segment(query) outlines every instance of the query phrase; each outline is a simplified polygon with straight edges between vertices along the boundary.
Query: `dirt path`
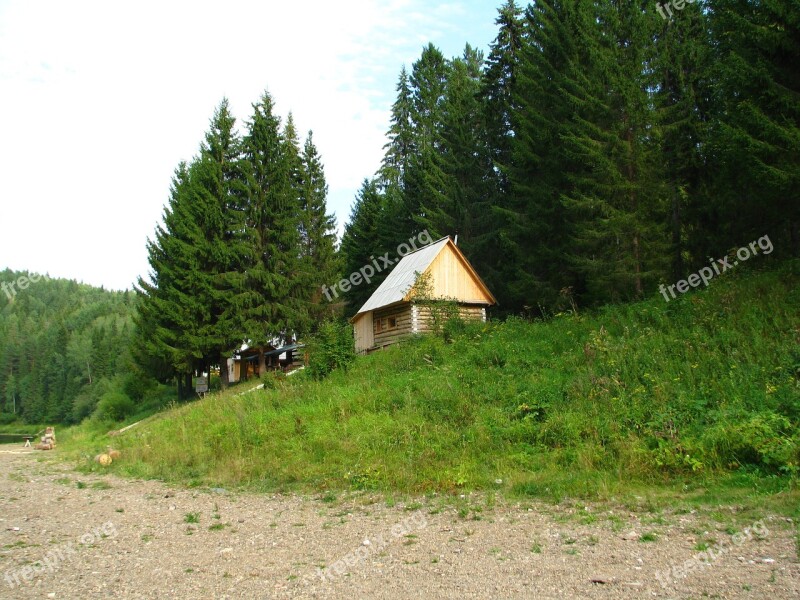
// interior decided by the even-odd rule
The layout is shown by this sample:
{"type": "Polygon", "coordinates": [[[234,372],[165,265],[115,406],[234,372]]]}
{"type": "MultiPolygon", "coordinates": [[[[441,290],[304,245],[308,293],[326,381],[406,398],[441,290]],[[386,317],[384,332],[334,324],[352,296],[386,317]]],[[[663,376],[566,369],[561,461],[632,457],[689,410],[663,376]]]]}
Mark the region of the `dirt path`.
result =
{"type": "Polygon", "coordinates": [[[800,599],[800,573],[792,523],[781,517],[768,518],[731,537],[733,520],[712,519],[710,515],[633,513],[623,508],[561,507],[544,504],[487,506],[487,497],[387,507],[385,500],[359,495],[344,498],[233,494],[225,491],[173,489],[157,482],[81,475],[45,452],[24,452],[17,446],[0,447],[0,598],[375,598],[688,598],[692,597],[800,599]],[[711,540],[711,557],[704,563],[696,544],[711,540]]]}

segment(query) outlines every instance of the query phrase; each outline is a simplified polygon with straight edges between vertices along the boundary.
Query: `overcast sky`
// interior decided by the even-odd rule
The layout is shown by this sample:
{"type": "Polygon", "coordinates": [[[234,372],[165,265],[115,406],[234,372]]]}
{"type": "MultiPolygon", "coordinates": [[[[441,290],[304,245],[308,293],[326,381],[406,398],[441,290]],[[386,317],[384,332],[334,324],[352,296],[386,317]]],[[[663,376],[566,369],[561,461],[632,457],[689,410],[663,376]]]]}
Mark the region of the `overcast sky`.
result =
{"type": "Polygon", "coordinates": [[[496,34],[494,22],[500,1],[364,0],[285,2],[260,1],[114,2],[0,0],[0,268],[37,272],[117,289],[130,288],[138,276],[148,273],[145,244],[161,217],[174,167],[195,155],[214,108],[226,95],[241,126],[264,89],[271,91],[281,116],[291,111],[301,134],[312,128],[330,186],[329,205],[342,228],[361,180],[374,174],[380,163],[396,82],[402,65],[411,66],[427,42],[433,42],[449,57],[460,54],[467,41],[485,51],[496,34]]]}

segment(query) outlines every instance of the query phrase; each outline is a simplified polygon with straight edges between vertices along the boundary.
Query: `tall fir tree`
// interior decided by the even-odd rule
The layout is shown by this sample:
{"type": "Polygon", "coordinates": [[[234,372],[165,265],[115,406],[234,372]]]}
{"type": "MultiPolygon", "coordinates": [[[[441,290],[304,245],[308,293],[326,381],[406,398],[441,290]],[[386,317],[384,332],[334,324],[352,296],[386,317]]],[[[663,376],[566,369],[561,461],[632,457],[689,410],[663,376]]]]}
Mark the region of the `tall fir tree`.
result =
{"type": "MultiPolygon", "coordinates": [[[[482,93],[485,105],[485,115],[487,134],[494,164],[498,166],[509,166],[511,162],[512,144],[514,136],[513,116],[516,110],[515,97],[515,88],[525,43],[524,35],[523,9],[513,0],[507,0],[499,10],[495,23],[498,28],[498,33],[491,45],[482,81],[482,93]]],[[[498,167],[496,171],[498,189],[502,192],[508,191],[508,186],[504,171],[498,167]]]]}
{"type": "Polygon", "coordinates": [[[701,4],[689,4],[682,11],[679,19],[662,19],[656,32],[651,63],[654,71],[654,89],[653,93],[654,119],[657,127],[653,130],[659,141],[662,167],[669,203],[669,227],[671,231],[671,280],[684,278],[687,261],[705,261],[707,255],[717,243],[708,237],[708,227],[698,222],[709,214],[714,201],[709,195],[709,181],[706,155],[712,114],[711,95],[713,84],[711,69],[711,49],[708,15],[701,4]],[[705,230],[701,236],[697,236],[698,226],[705,230]]]}
{"type": "Polygon", "coordinates": [[[492,160],[488,143],[485,116],[480,96],[483,54],[468,44],[462,57],[453,60],[447,82],[442,110],[442,159],[446,182],[445,194],[447,198],[442,215],[435,227],[437,231],[449,235],[456,234],[470,256],[477,238],[486,233],[487,215],[491,211],[492,193],[492,160]]]}
{"type": "Polygon", "coordinates": [[[210,308],[202,303],[196,273],[199,262],[199,248],[201,233],[195,222],[189,190],[191,168],[182,162],[175,171],[169,201],[163,216],[163,224],[156,228],[155,239],[148,241],[147,247],[150,270],[149,278],[139,277],[136,289],[139,298],[136,320],[137,334],[134,340],[134,355],[142,368],[157,379],[177,378],[180,397],[188,397],[191,374],[198,369],[201,354],[191,341],[199,338],[199,327],[210,308]]]}
{"type": "Polygon", "coordinates": [[[567,93],[577,112],[573,126],[561,136],[572,159],[591,168],[573,177],[570,191],[563,196],[570,219],[574,224],[570,257],[573,267],[585,283],[585,298],[594,302],[625,300],[644,297],[664,275],[668,253],[664,191],[659,174],[658,155],[650,133],[653,125],[649,93],[653,86],[652,72],[647,60],[655,21],[649,3],[615,3],[597,5],[595,14],[581,20],[581,42],[589,51],[584,64],[573,63],[568,72],[567,93]]]}
{"type": "MultiPolygon", "coordinates": [[[[380,192],[378,183],[374,180],[364,180],[351,210],[350,218],[343,235],[340,251],[342,256],[342,272],[347,275],[358,271],[366,265],[374,264],[375,259],[388,249],[382,246],[380,224],[385,221],[384,198],[380,192]]],[[[350,288],[343,296],[347,302],[346,315],[353,315],[368,299],[388,274],[388,268],[382,272],[377,272],[372,280],[350,288]]],[[[330,300],[339,299],[343,292],[337,288],[337,290],[325,291],[330,300]]]]}
{"type": "Polygon", "coordinates": [[[505,202],[495,211],[498,215],[499,245],[503,255],[493,279],[500,282],[499,297],[509,310],[529,310],[540,305],[560,308],[560,291],[579,287],[578,280],[566,257],[572,232],[561,198],[572,186],[569,178],[585,167],[568,154],[563,138],[572,126],[578,109],[570,97],[569,71],[587,60],[587,50],[579,36],[583,22],[590,19],[591,11],[580,12],[575,2],[549,2],[541,1],[525,11],[523,45],[519,53],[519,64],[512,91],[511,131],[509,163],[501,166],[508,183],[505,202]]]}
{"type": "Polygon", "coordinates": [[[771,234],[777,254],[800,256],[800,121],[800,77],[797,72],[800,61],[800,12],[796,0],[773,0],[769,2],[750,0],[711,0],[709,4],[714,42],[717,94],[714,99],[717,114],[711,139],[711,164],[716,174],[716,223],[722,223],[719,234],[726,249],[741,246],[745,241],[771,234]]]}
{"type": "Polygon", "coordinates": [[[321,322],[326,315],[330,314],[329,305],[322,293],[322,286],[336,281],[339,273],[338,259],[336,251],[336,218],[327,212],[327,200],[328,188],[321,159],[313,140],[313,134],[309,131],[304,145],[302,157],[303,169],[303,191],[301,201],[301,233],[304,270],[309,275],[307,286],[309,296],[308,301],[308,320],[312,325],[321,322]]]}
{"type": "Polygon", "coordinates": [[[200,285],[200,295],[209,310],[192,345],[201,349],[205,366],[219,364],[223,389],[228,385],[227,360],[242,343],[244,331],[242,312],[247,300],[244,278],[248,249],[246,230],[246,192],[241,140],[235,127],[235,121],[226,98],[214,114],[191,177],[192,208],[203,239],[199,252],[200,264],[195,276],[200,285]]]}
{"type": "Polygon", "coordinates": [[[277,339],[288,342],[303,321],[302,278],[297,275],[303,272],[300,257],[300,227],[298,194],[302,186],[302,163],[296,150],[296,142],[286,140],[282,134],[280,118],[274,114],[274,101],[269,93],[265,92],[259,102],[253,105],[253,112],[244,141],[244,151],[247,168],[247,227],[250,243],[245,283],[248,299],[243,313],[246,338],[252,346],[260,349],[259,372],[263,373],[266,369],[264,351],[277,339]]]}
{"type": "Polygon", "coordinates": [[[407,238],[417,231],[426,229],[433,238],[452,233],[444,230],[447,226],[447,199],[448,183],[444,168],[442,152],[444,142],[442,136],[443,108],[450,65],[438,48],[430,44],[424,48],[419,59],[414,63],[411,76],[412,102],[411,118],[414,134],[414,152],[408,165],[405,179],[404,196],[406,213],[412,220],[401,225],[403,238],[407,238]]]}
{"type": "Polygon", "coordinates": [[[413,101],[409,78],[406,68],[403,65],[396,88],[397,96],[391,111],[391,124],[387,133],[388,141],[384,148],[385,153],[379,173],[381,183],[384,188],[392,186],[399,189],[403,188],[409,161],[415,149],[412,119],[413,101]]]}

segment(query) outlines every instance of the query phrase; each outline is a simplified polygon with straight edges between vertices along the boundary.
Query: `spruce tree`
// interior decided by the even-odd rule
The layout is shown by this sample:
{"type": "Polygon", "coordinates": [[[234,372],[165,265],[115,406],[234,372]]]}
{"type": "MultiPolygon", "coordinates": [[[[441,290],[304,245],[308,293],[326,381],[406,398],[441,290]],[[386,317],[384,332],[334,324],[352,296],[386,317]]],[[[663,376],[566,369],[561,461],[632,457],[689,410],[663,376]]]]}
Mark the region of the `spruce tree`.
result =
{"type": "MultiPolygon", "coordinates": [[[[351,210],[350,218],[343,235],[340,251],[342,258],[342,269],[345,276],[358,271],[366,265],[372,265],[374,260],[384,252],[388,250],[381,246],[380,224],[384,221],[384,201],[376,181],[364,180],[351,210]]],[[[348,304],[346,314],[350,315],[355,314],[388,275],[389,269],[376,273],[371,282],[365,282],[344,292],[338,289],[328,292],[328,299],[334,301],[344,296],[348,304]]]]}
{"type": "Polygon", "coordinates": [[[585,283],[587,300],[602,301],[639,298],[651,291],[666,272],[667,256],[665,193],[660,176],[657,148],[652,138],[653,118],[649,93],[654,84],[647,58],[655,22],[650,5],[614,3],[597,5],[595,14],[582,15],[579,42],[589,50],[585,63],[572,63],[567,73],[567,97],[577,111],[572,124],[561,136],[571,157],[579,164],[587,165],[591,169],[571,177],[571,189],[563,197],[570,219],[574,224],[570,256],[573,267],[585,283]]]}
{"type": "Polygon", "coordinates": [[[174,376],[178,378],[179,396],[185,397],[189,392],[186,382],[198,367],[202,353],[193,345],[199,338],[199,327],[211,307],[202,304],[196,271],[199,263],[199,247],[201,233],[195,221],[189,190],[190,184],[190,168],[182,162],[175,171],[168,206],[164,209],[163,224],[157,227],[154,240],[150,240],[147,245],[150,273],[147,279],[140,277],[136,289],[139,300],[136,320],[137,332],[133,349],[138,363],[151,375],[161,380],[174,376]]]}
{"type": "MultiPolygon", "coordinates": [[[[508,0],[500,9],[495,23],[498,27],[498,34],[491,45],[482,82],[482,94],[485,104],[485,115],[487,134],[494,164],[498,166],[509,166],[511,162],[511,147],[514,136],[512,119],[516,109],[515,100],[515,87],[524,45],[523,9],[518,6],[514,0],[508,0]]],[[[498,179],[497,186],[502,191],[507,191],[508,187],[504,171],[498,168],[496,172],[498,179]]]]}
{"type": "Polygon", "coordinates": [[[208,307],[208,312],[192,345],[201,352],[204,365],[219,364],[223,389],[228,384],[227,360],[242,343],[244,332],[242,313],[246,300],[244,270],[249,250],[246,237],[246,192],[241,140],[235,129],[235,120],[230,112],[227,100],[223,100],[215,113],[201,149],[199,159],[193,166],[190,189],[194,215],[202,237],[199,268],[196,273],[200,288],[201,301],[208,307]]]}
{"type": "Polygon", "coordinates": [[[391,186],[401,189],[403,188],[409,161],[414,151],[414,132],[411,118],[413,107],[413,100],[407,69],[403,65],[396,89],[397,95],[391,111],[391,123],[387,136],[389,140],[384,147],[385,153],[379,174],[381,183],[384,188],[391,186]]]}
{"type": "Polygon", "coordinates": [[[570,190],[571,183],[568,178],[586,168],[568,154],[563,138],[572,126],[577,108],[569,95],[569,71],[587,59],[587,49],[578,35],[584,17],[578,12],[574,2],[538,2],[525,11],[523,43],[519,51],[518,67],[513,79],[512,98],[510,153],[507,164],[500,165],[508,183],[504,203],[494,211],[498,214],[498,244],[503,260],[498,261],[496,271],[489,273],[489,278],[503,283],[498,290],[500,303],[514,310],[543,306],[560,308],[560,290],[578,286],[577,278],[566,259],[572,232],[561,197],[570,190]]]}
{"type": "Polygon", "coordinates": [[[302,157],[303,169],[303,191],[301,201],[302,231],[302,254],[305,265],[304,270],[309,276],[307,287],[309,295],[308,321],[316,326],[328,311],[326,307],[327,302],[322,293],[322,286],[333,284],[337,279],[339,272],[336,250],[336,224],[335,217],[327,213],[327,197],[328,189],[322,163],[313,139],[312,132],[309,132],[304,145],[302,157]]]}
{"type": "Polygon", "coordinates": [[[768,2],[756,2],[752,0],[711,0],[709,4],[714,42],[715,77],[717,94],[714,99],[717,110],[711,142],[711,165],[718,176],[715,181],[717,222],[723,223],[721,234],[726,248],[736,247],[764,235],[770,235],[777,254],[800,256],[800,93],[798,67],[800,60],[800,13],[796,0],[775,0],[768,2]]]}
{"type": "Polygon", "coordinates": [[[711,67],[711,49],[708,18],[704,7],[699,4],[687,4],[678,18],[660,20],[652,50],[652,60],[655,82],[653,94],[654,116],[657,127],[653,131],[660,143],[661,165],[669,202],[669,227],[671,231],[671,280],[683,279],[686,271],[685,265],[686,259],[705,262],[707,256],[721,246],[709,234],[709,227],[702,226],[703,234],[697,237],[699,221],[714,212],[714,198],[708,193],[710,180],[706,155],[712,114],[711,93],[713,86],[711,67]]]}
{"type": "Polygon", "coordinates": [[[406,239],[419,230],[427,229],[434,238],[450,234],[446,229],[448,225],[447,204],[448,179],[445,173],[442,153],[444,141],[442,137],[443,107],[450,66],[438,48],[430,44],[423,49],[421,57],[414,63],[410,80],[412,89],[412,106],[411,117],[414,133],[414,152],[408,165],[405,180],[404,195],[406,214],[410,215],[412,222],[398,223],[402,236],[406,239]]]}
{"type": "Polygon", "coordinates": [[[446,202],[443,207],[444,213],[435,229],[444,234],[456,234],[470,256],[475,240],[487,231],[488,219],[493,198],[491,184],[492,160],[487,140],[485,117],[480,97],[483,54],[467,44],[463,56],[452,61],[442,109],[443,169],[446,176],[446,202]]]}
{"type": "MultiPolygon", "coordinates": [[[[287,141],[282,134],[280,118],[274,114],[274,102],[269,93],[265,92],[259,102],[253,105],[253,112],[244,141],[244,150],[247,168],[247,228],[250,244],[245,282],[248,298],[243,312],[246,338],[252,346],[260,349],[259,372],[263,373],[265,369],[264,350],[276,340],[289,341],[303,321],[303,278],[297,275],[303,272],[300,257],[300,239],[299,196],[302,186],[302,165],[294,140],[287,141]]],[[[293,126],[287,130],[292,135],[293,126]]]]}

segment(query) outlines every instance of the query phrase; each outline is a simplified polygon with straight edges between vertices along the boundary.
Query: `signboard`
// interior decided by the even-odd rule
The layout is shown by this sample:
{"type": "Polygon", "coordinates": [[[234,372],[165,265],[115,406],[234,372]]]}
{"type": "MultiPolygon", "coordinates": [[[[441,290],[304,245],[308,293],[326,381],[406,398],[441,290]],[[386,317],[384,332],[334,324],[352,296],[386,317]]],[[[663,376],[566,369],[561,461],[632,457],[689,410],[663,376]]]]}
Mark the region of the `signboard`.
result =
{"type": "Polygon", "coordinates": [[[204,393],[208,392],[209,387],[208,386],[208,377],[202,376],[204,377],[194,377],[194,383],[195,391],[198,393],[204,393]]]}

